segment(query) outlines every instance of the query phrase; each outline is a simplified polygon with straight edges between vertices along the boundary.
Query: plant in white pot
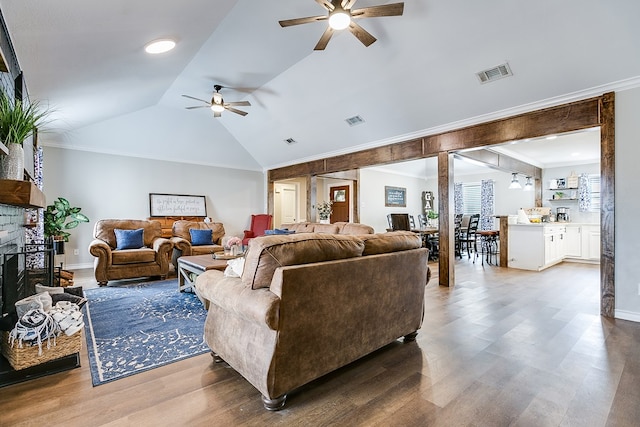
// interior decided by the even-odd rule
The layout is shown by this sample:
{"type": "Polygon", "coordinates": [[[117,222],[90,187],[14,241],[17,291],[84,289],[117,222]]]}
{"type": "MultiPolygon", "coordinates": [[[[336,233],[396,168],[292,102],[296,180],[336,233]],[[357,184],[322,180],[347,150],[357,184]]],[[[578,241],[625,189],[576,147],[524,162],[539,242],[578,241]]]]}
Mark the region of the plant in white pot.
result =
{"type": "Polygon", "coordinates": [[[330,201],[323,201],[317,204],[317,208],[319,219],[321,223],[329,223],[329,219],[332,212],[332,202],[330,201]]]}
{"type": "Polygon", "coordinates": [[[0,141],[6,145],[9,152],[8,154],[0,156],[0,178],[18,180],[22,180],[24,176],[24,151],[22,145],[23,141],[33,133],[36,128],[44,124],[45,118],[50,113],[37,102],[26,104],[23,101],[13,100],[3,92],[0,91],[0,141]]]}

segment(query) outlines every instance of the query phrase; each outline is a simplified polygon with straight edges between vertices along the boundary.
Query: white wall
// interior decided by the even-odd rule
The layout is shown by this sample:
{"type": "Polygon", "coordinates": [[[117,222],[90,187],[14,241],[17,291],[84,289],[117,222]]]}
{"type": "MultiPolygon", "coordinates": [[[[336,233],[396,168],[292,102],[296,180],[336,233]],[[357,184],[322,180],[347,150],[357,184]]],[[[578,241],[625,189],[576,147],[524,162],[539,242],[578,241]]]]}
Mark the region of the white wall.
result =
{"type": "Polygon", "coordinates": [[[416,215],[421,214],[421,199],[422,191],[433,191],[435,196],[437,192],[437,181],[379,171],[372,168],[363,168],[360,172],[360,222],[373,227],[376,232],[384,232],[388,226],[386,215],[390,213],[407,213],[414,216],[416,223],[418,219],[416,215]],[[406,188],[406,198],[407,204],[406,208],[398,207],[385,207],[385,186],[401,187],[406,188]]]}
{"type": "MultiPolygon", "coordinates": [[[[483,180],[494,179],[494,199],[495,209],[494,211],[496,215],[505,215],[516,214],[519,208],[527,208],[535,206],[535,191],[528,192],[521,189],[508,189],[512,179],[512,174],[487,168],[487,172],[475,175],[461,175],[454,178],[455,182],[470,183],[478,183],[483,180]]],[[[523,187],[526,180],[522,176],[518,176],[523,187]]],[[[494,228],[499,228],[499,222],[496,218],[494,222],[494,228]]]]}
{"type": "Polygon", "coordinates": [[[543,193],[542,202],[543,206],[547,206],[552,208],[552,213],[556,213],[556,208],[561,207],[566,207],[570,208],[570,222],[581,223],[600,224],[600,212],[578,212],[578,201],[549,201],[555,191],[549,190],[549,182],[551,179],[566,178],[573,172],[579,175],[583,173],[592,174],[600,174],[600,163],[593,163],[591,164],[577,165],[544,169],[542,175],[542,181],[543,193]]]}
{"type": "Polygon", "coordinates": [[[48,205],[61,196],[68,199],[72,206],[78,206],[91,220],[90,224],[84,223],[71,231],[70,242],[65,246],[67,268],[92,267],[94,258],[88,253],[88,246],[93,238],[93,226],[97,220],[106,218],[143,219],[149,217],[149,193],[189,194],[206,196],[207,213],[213,220],[224,223],[226,234],[241,237],[244,229],[248,229],[251,214],[266,212],[264,173],[260,172],[169,162],[56,148],[44,147],[44,191],[48,205]],[[79,256],[72,255],[74,248],[79,250],[79,256]]]}
{"type": "Polygon", "coordinates": [[[638,227],[638,220],[640,212],[640,200],[638,187],[640,170],[638,166],[640,158],[640,88],[616,92],[616,99],[615,106],[616,112],[615,135],[616,139],[615,154],[615,260],[615,293],[616,317],[640,321],[640,263],[638,259],[640,252],[640,234],[638,227]]]}

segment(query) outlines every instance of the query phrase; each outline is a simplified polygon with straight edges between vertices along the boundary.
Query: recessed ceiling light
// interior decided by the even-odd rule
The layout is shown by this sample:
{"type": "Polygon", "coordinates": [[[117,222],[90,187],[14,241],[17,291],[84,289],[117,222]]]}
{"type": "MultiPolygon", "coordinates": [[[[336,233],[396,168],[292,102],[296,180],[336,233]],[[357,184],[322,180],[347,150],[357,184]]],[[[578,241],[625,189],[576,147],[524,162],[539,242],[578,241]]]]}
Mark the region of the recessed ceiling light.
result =
{"type": "Polygon", "coordinates": [[[570,154],[572,155],[570,156],[576,157],[580,155],[580,153],[578,152],[574,152],[570,154]]]}
{"type": "Polygon", "coordinates": [[[174,40],[168,39],[159,39],[161,40],[156,40],[149,43],[145,46],[145,52],[152,54],[159,54],[167,52],[171,50],[175,47],[176,43],[174,40]]]}
{"type": "Polygon", "coordinates": [[[552,140],[557,138],[557,135],[553,135],[546,137],[546,140],[552,140]]]}

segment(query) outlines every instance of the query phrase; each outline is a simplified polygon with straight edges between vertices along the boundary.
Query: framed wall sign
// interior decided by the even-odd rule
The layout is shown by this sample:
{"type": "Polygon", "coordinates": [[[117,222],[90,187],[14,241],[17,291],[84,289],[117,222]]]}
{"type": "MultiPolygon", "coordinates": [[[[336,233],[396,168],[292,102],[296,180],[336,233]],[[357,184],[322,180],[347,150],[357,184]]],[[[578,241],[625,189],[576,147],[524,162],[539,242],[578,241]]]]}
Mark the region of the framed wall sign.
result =
{"type": "Polygon", "coordinates": [[[150,193],[150,217],[178,216],[199,216],[206,217],[206,196],[167,194],[150,193]]]}
{"type": "Polygon", "coordinates": [[[406,207],[406,188],[398,187],[385,186],[385,207],[406,207]]]}

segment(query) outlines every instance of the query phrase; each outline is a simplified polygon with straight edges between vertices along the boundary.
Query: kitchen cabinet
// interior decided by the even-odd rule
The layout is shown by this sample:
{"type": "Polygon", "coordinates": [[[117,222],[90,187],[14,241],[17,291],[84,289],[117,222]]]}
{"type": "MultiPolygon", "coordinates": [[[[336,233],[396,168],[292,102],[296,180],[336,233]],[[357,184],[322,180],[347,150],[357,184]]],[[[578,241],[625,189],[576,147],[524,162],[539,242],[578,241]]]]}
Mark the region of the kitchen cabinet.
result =
{"type": "Polygon", "coordinates": [[[601,235],[600,226],[588,225],[582,226],[583,240],[583,258],[587,260],[600,260],[601,235]]]}
{"type": "Polygon", "coordinates": [[[582,225],[566,225],[565,244],[565,257],[582,258],[582,225]]]}
{"type": "Polygon", "coordinates": [[[546,268],[563,261],[565,256],[566,246],[565,238],[566,228],[564,225],[530,224],[528,225],[510,225],[508,242],[509,248],[509,254],[508,267],[515,268],[539,271],[546,268]]]}

